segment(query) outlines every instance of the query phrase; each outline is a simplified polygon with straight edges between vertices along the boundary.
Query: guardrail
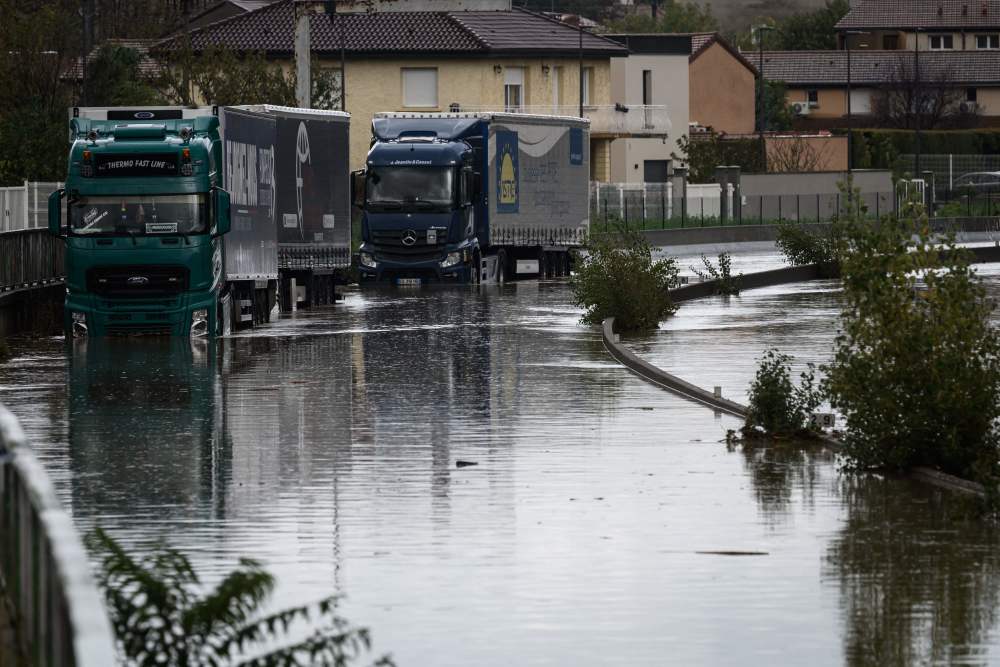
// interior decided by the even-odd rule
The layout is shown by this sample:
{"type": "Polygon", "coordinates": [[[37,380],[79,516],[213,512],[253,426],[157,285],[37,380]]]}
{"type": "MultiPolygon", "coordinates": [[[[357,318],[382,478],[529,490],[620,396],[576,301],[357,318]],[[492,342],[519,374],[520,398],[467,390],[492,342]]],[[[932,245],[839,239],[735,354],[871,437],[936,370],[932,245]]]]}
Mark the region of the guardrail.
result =
{"type": "Polygon", "coordinates": [[[25,181],[22,186],[10,187],[0,187],[0,233],[43,228],[47,226],[48,197],[54,191],[63,187],[63,182],[31,182],[25,181]]]}
{"type": "Polygon", "coordinates": [[[23,431],[13,415],[0,405],[0,574],[0,590],[13,605],[16,633],[29,664],[37,665],[87,667],[108,667],[117,664],[114,638],[103,600],[90,571],[88,558],[70,517],[62,508],[46,472],[25,442],[23,431]]]}
{"type": "Polygon", "coordinates": [[[13,290],[42,285],[62,279],[65,270],[64,261],[65,250],[63,240],[49,234],[47,228],[17,231],[0,234],[0,294],[13,290]]]}

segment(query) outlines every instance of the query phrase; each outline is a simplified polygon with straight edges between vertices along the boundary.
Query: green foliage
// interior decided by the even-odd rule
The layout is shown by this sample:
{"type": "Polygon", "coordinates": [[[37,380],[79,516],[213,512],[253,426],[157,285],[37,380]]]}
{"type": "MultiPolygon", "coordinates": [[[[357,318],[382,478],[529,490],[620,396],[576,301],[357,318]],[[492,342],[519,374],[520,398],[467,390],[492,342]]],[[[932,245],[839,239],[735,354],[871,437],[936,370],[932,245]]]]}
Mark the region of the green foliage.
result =
{"type": "Polygon", "coordinates": [[[571,283],[577,305],[587,308],[581,322],[588,324],[599,324],[608,317],[616,317],[616,328],[623,333],[655,329],[662,320],[674,312],[676,308],[669,296],[669,290],[678,285],[677,269],[672,259],[653,260],[651,248],[641,234],[618,228],[615,232],[592,236],[587,246],[587,254],[573,276],[571,283]]]}
{"type": "Polygon", "coordinates": [[[78,3],[66,2],[27,3],[16,0],[0,0],[0,53],[5,54],[0,60],[0,142],[5,148],[0,154],[0,185],[21,184],[25,180],[57,181],[65,177],[66,162],[67,110],[74,102],[72,86],[61,79],[80,50],[75,38],[80,34],[78,3]]]}
{"type": "Polygon", "coordinates": [[[736,295],[740,294],[740,279],[742,275],[734,277],[731,272],[731,255],[727,252],[723,252],[718,255],[718,268],[704,254],[700,255],[705,271],[692,267],[696,274],[703,280],[712,280],[716,282],[715,289],[715,294],[724,296],[736,295]]]}
{"type": "Polygon", "coordinates": [[[134,49],[106,43],[100,48],[88,67],[88,103],[94,106],[131,106],[164,104],[164,101],[149,83],[140,70],[141,55],[134,49]]]}
{"type": "Polygon", "coordinates": [[[654,33],[659,32],[668,33],[713,32],[719,29],[719,22],[712,13],[710,3],[703,7],[698,4],[681,0],[667,0],[660,3],[656,20],[647,15],[633,14],[607,23],[608,30],[612,32],[633,33],[654,33]]]}
{"type": "MultiPolygon", "coordinates": [[[[129,554],[112,538],[99,529],[88,536],[88,547],[102,560],[97,579],[105,595],[121,652],[127,657],[127,665],[186,665],[190,667],[223,665],[270,666],[322,665],[343,667],[370,650],[370,636],[365,628],[353,628],[336,614],[336,598],[329,597],[312,606],[295,607],[267,615],[259,613],[274,588],[274,578],[255,560],[245,559],[209,593],[203,594],[199,580],[186,556],[162,544],[155,552],[138,560],[129,554]],[[294,623],[312,622],[323,627],[305,639],[282,646],[283,637],[294,623]]],[[[387,657],[380,658],[373,664],[383,666],[395,664],[387,657]]]]}
{"type": "MultiPolygon", "coordinates": [[[[792,129],[793,113],[787,101],[787,91],[785,82],[768,80],[764,84],[764,107],[758,114],[757,123],[758,131],[762,122],[767,122],[763,131],[772,132],[780,132],[792,129]]],[[[759,87],[759,78],[757,86],[759,87]]]]}
{"type": "MultiPolygon", "coordinates": [[[[912,154],[916,153],[915,132],[907,130],[868,129],[855,131],[852,139],[855,168],[895,169],[900,154],[912,154]]],[[[921,132],[921,150],[923,154],[948,154],[993,155],[1000,154],[1000,131],[993,129],[974,130],[926,130],[921,132]]]]}
{"type": "Polygon", "coordinates": [[[778,229],[776,243],[783,256],[794,266],[835,263],[838,259],[844,242],[844,229],[842,223],[834,221],[827,225],[816,227],[809,227],[789,222],[781,222],[778,229]]]}
{"type": "Polygon", "coordinates": [[[730,139],[715,133],[710,133],[706,136],[698,136],[692,139],[682,135],[677,141],[678,153],[672,154],[673,159],[687,162],[689,170],[689,182],[702,183],[715,181],[715,168],[721,165],[739,165],[744,173],[759,173],[763,171],[761,145],[758,138],[744,138],[730,139]]]}
{"type": "Polygon", "coordinates": [[[779,20],[763,17],[754,22],[754,26],[735,37],[733,41],[742,49],[748,51],[756,51],[759,47],[756,38],[755,27],[763,24],[772,26],[774,30],[764,31],[764,50],[834,50],[838,48],[835,25],[850,9],[849,0],[827,0],[826,5],[813,11],[796,13],[779,20]]]}
{"type": "Polygon", "coordinates": [[[745,439],[765,437],[808,437],[815,434],[811,426],[811,416],[822,401],[822,394],[816,382],[812,365],[800,377],[800,384],[796,385],[791,382],[790,357],[772,349],[765,352],[759,363],[755,378],[750,388],[749,403],[746,420],[741,432],[745,439]]]}
{"type": "Polygon", "coordinates": [[[848,246],[841,259],[844,295],[840,335],[836,338],[834,359],[827,369],[827,388],[833,404],[843,415],[847,423],[846,454],[852,464],[866,468],[905,468],[924,465],[996,485],[1000,447],[997,420],[1000,416],[1000,338],[989,323],[994,307],[968,260],[967,252],[948,239],[942,246],[929,230],[928,219],[919,205],[908,205],[909,210],[897,220],[887,218],[875,226],[852,220],[848,230],[848,246]]]}

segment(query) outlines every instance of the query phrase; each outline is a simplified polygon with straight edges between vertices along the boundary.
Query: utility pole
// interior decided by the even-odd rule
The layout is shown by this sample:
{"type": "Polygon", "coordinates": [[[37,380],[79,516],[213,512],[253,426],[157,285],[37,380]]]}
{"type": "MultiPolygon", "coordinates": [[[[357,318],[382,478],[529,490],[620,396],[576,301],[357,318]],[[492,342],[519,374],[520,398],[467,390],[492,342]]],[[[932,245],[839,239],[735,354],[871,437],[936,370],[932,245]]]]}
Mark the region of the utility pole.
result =
{"type": "Polygon", "coordinates": [[[577,14],[577,18],[578,26],[579,44],[578,59],[579,57],[579,117],[584,118],[584,84],[583,49],[583,20],[582,15],[577,14]]]}
{"type": "Polygon", "coordinates": [[[311,50],[310,17],[312,13],[311,3],[305,2],[294,2],[295,22],[294,44],[296,75],[296,83],[295,92],[297,105],[302,108],[311,108],[311,50]]]}
{"type": "Polygon", "coordinates": [[[761,163],[763,172],[767,173],[767,156],[766,145],[764,135],[766,129],[767,117],[765,90],[766,80],[764,74],[764,35],[766,31],[775,29],[771,26],[761,25],[757,29],[758,36],[759,58],[759,84],[758,88],[759,110],[759,140],[761,148],[761,163]]]}
{"type": "Polygon", "coordinates": [[[852,170],[853,160],[853,122],[851,92],[852,85],[851,72],[851,43],[850,38],[854,35],[867,35],[871,33],[864,31],[846,31],[844,34],[844,42],[846,50],[846,64],[847,68],[846,83],[846,102],[848,134],[847,146],[848,150],[847,163],[847,167],[849,174],[852,170]]]}
{"type": "Polygon", "coordinates": [[[914,77],[914,102],[916,107],[915,112],[915,171],[914,178],[918,178],[921,173],[921,138],[920,131],[923,102],[921,97],[920,82],[919,55],[919,29],[914,28],[914,35],[915,42],[914,59],[915,68],[914,77]]]}
{"type": "Polygon", "coordinates": [[[83,0],[82,5],[83,33],[83,42],[81,64],[82,87],[81,102],[83,106],[87,106],[90,102],[90,93],[89,70],[88,60],[90,54],[94,47],[94,0],[83,0]]]}

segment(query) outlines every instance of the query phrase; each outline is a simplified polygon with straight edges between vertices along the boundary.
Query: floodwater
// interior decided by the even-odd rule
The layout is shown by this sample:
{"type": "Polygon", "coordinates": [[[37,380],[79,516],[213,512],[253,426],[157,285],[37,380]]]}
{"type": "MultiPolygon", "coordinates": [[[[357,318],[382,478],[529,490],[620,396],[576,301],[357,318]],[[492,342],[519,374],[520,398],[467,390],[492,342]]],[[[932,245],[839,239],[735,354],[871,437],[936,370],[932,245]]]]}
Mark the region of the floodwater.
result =
{"type": "MultiPolygon", "coordinates": [[[[850,665],[997,664],[1000,660],[1000,531],[976,516],[965,499],[911,481],[840,473],[830,450],[789,446],[730,451],[721,440],[739,422],[650,386],[615,364],[603,349],[598,330],[581,326],[566,283],[546,280],[491,288],[352,291],[339,306],[298,315],[216,344],[138,340],[63,344],[58,340],[15,341],[16,359],[0,367],[0,399],[18,415],[80,527],[99,524],[132,548],[145,549],[161,538],[188,553],[208,581],[215,581],[244,555],[260,559],[279,578],[274,605],[301,603],[339,592],[345,617],[372,630],[377,652],[391,652],[399,665],[850,665]]],[[[726,395],[741,400],[760,349],[777,343],[803,362],[825,359],[837,309],[836,285],[814,283],[686,304],[660,333],[634,342],[636,348],[702,386],[723,385],[726,395]]],[[[762,255],[738,270],[773,268],[762,255]]]]}

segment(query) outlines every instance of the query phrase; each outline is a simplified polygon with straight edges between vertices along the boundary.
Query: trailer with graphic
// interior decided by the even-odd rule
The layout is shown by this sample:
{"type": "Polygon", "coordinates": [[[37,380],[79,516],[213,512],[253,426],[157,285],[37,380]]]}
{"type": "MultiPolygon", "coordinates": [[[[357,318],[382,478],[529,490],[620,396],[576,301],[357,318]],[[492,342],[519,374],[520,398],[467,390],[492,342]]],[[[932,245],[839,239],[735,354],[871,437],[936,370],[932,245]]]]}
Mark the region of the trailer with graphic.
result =
{"type": "Polygon", "coordinates": [[[49,199],[49,231],[65,239],[67,287],[65,326],[69,335],[140,334],[215,335],[239,326],[270,321],[281,294],[287,308],[305,300],[314,305],[333,302],[336,271],[350,265],[348,114],[268,106],[222,107],[73,108],[70,119],[71,149],[65,188],[49,199]]]}
{"type": "Polygon", "coordinates": [[[354,203],[362,209],[362,244],[359,255],[360,275],[367,280],[391,280],[402,283],[430,280],[462,282],[499,281],[523,275],[560,276],[570,273],[571,249],[585,242],[589,226],[589,120],[571,117],[489,113],[414,114],[381,112],[373,119],[373,142],[363,170],[354,173],[354,203]]]}

